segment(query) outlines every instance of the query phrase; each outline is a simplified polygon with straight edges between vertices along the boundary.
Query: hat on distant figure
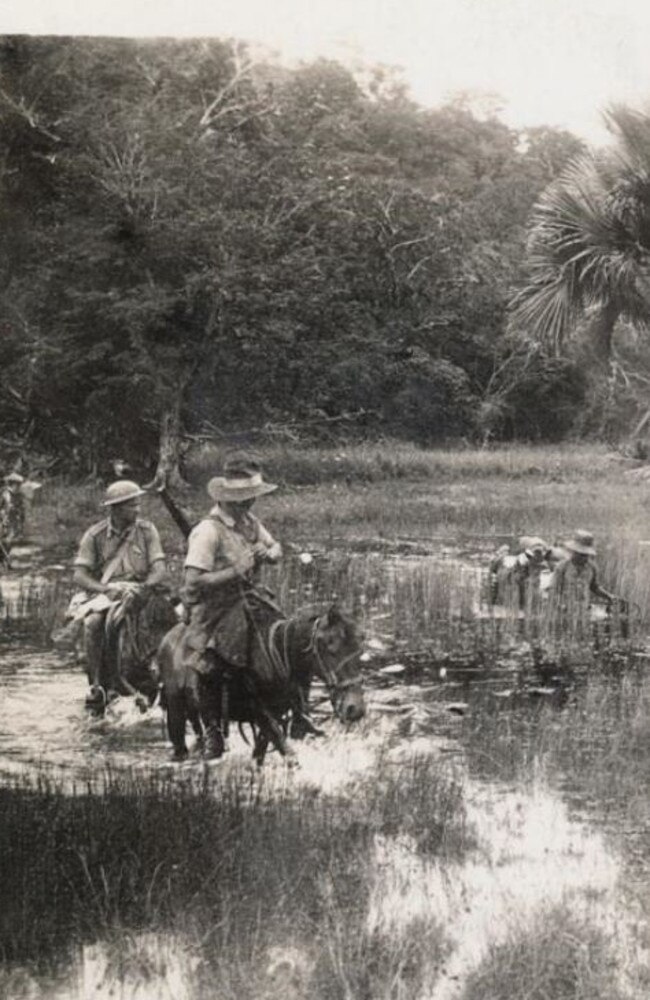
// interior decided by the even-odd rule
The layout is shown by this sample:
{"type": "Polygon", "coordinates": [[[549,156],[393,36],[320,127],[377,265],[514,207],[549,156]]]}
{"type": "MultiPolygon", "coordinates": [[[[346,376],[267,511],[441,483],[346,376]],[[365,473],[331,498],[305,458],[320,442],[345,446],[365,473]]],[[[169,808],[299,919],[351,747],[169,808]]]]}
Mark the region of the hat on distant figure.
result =
{"type": "Polygon", "coordinates": [[[234,502],[239,502],[257,498],[277,490],[277,485],[265,482],[257,462],[252,461],[248,462],[240,459],[232,459],[225,463],[223,476],[214,477],[207,483],[207,491],[211,498],[217,501],[234,502]]]}
{"type": "Polygon", "coordinates": [[[576,530],[572,538],[564,542],[564,548],[572,552],[589,556],[596,556],[596,551],[594,545],[594,535],[590,532],[582,530],[576,530]]]}
{"type": "Polygon", "coordinates": [[[102,506],[114,506],[145,495],[145,491],[135,482],[128,480],[118,480],[109,485],[106,490],[102,506]]]}
{"type": "Polygon", "coordinates": [[[519,549],[529,555],[534,555],[538,550],[545,554],[548,549],[547,543],[540,536],[521,536],[518,541],[519,549]]]}
{"type": "Polygon", "coordinates": [[[18,473],[13,471],[6,476],[5,477],[5,482],[9,483],[13,483],[22,484],[24,481],[24,477],[18,473]]]}

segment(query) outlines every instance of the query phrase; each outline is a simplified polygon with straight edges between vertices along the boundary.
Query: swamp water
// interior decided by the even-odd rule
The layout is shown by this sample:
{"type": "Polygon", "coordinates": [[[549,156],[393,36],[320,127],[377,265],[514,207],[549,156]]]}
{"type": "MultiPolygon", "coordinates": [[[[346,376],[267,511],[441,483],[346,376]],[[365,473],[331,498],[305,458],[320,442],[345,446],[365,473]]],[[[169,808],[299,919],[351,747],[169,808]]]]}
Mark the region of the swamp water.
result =
{"type": "MultiPolygon", "coordinates": [[[[392,561],[387,572],[388,587],[363,609],[368,629],[368,716],[357,728],[346,730],[330,719],[326,708],[316,709],[316,718],[325,730],[324,738],[295,744],[298,767],[290,770],[272,753],[262,774],[251,776],[250,750],[235,732],[227,758],[207,770],[255,782],[270,796],[308,789],[352,802],[362,781],[432,755],[460,784],[475,845],[463,858],[441,860],[421,853],[408,836],[376,835],[371,862],[374,878],[367,918],[368,930],[407,939],[413,928],[428,920],[443,925],[449,948],[446,960],[431,967],[415,1000],[461,1000],[467,979],[489,953],[528,924],[541,911],[562,904],[603,931],[611,946],[623,995],[639,998],[647,995],[650,972],[646,913],[628,893],[626,862],[601,821],[596,803],[581,800],[580,787],[539,769],[520,782],[490,764],[490,744],[466,752],[464,738],[468,717],[485,702],[473,698],[472,689],[484,682],[497,699],[512,692],[512,680],[443,667],[416,684],[400,663],[390,662],[390,634],[402,612],[393,606],[400,595],[430,597],[443,586],[408,577],[414,561],[392,561]]],[[[157,706],[142,716],[128,698],[117,701],[102,722],[90,721],[82,706],[87,684],[81,666],[58,653],[27,646],[12,635],[22,616],[27,623],[60,585],[58,569],[29,565],[27,552],[25,575],[1,581],[9,639],[0,649],[0,772],[5,778],[44,771],[71,785],[110,770],[164,770],[180,782],[192,780],[206,768],[197,758],[179,767],[168,764],[169,748],[157,706]]],[[[121,1000],[198,1000],[193,988],[196,956],[188,942],[179,937],[145,932],[131,934],[134,963],[124,960],[118,973],[103,942],[82,947],[74,964],[55,981],[18,970],[6,1000],[84,1000],[91,997],[121,1000]]],[[[309,994],[309,957],[296,947],[270,950],[264,961],[270,998],[280,980],[284,997],[303,998],[309,994]]],[[[461,565],[463,608],[477,599],[475,567],[461,565]]],[[[457,568],[451,559],[443,572],[445,593],[457,568]]],[[[529,703],[507,709],[505,716],[531,712],[529,703]]],[[[647,883],[644,857],[636,875],[647,883]]],[[[316,685],[315,701],[323,695],[316,685]]]]}

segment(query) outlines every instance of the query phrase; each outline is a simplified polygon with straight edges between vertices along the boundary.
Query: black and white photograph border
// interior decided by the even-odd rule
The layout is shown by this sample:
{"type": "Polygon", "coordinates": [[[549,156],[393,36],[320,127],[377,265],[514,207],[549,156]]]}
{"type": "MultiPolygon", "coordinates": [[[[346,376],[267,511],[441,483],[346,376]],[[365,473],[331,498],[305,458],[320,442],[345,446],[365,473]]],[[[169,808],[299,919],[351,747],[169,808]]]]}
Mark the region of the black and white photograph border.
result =
{"type": "Polygon", "coordinates": [[[25,1000],[645,1000],[650,989],[650,537],[650,61],[650,7],[639,0],[241,0],[237,1],[5,0],[0,11],[0,997],[25,1000]]]}

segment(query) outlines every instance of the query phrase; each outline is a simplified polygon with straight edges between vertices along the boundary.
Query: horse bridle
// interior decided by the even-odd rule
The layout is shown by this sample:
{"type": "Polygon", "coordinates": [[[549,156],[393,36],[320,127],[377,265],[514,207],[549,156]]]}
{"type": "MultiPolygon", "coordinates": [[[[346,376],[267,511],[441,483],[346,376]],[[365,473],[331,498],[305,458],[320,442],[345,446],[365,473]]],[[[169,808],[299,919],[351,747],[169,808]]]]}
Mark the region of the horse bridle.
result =
{"type": "MultiPolygon", "coordinates": [[[[351,677],[340,680],[334,671],[325,663],[318,646],[318,632],[324,618],[320,617],[315,619],[309,643],[305,650],[313,655],[319,669],[319,673],[323,680],[332,700],[338,700],[345,691],[351,687],[362,684],[362,675],[359,673],[351,677]]],[[[358,657],[359,653],[355,651],[338,661],[337,670],[341,668],[358,657]]]]}
{"type": "MultiPolygon", "coordinates": [[[[322,679],[333,703],[339,700],[346,690],[356,685],[361,685],[363,680],[360,672],[349,678],[339,679],[333,669],[328,666],[321,653],[318,642],[318,633],[325,617],[317,617],[314,621],[309,642],[303,651],[311,654],[316,661],[319,675],[322,679]]],[[[285,618],[274,623],[270,628],[267,654],[272,664],[288,676],[290,672],[289,655],[289,631],[290,621],[285,618]],[[280,639],[282,648],[278,648],[278,639],[281,628],[284,632],[280,639]]],[[[358,657],[359,653],[355,651],[338,661],[337,668],[341,668],[358,657]]]]}

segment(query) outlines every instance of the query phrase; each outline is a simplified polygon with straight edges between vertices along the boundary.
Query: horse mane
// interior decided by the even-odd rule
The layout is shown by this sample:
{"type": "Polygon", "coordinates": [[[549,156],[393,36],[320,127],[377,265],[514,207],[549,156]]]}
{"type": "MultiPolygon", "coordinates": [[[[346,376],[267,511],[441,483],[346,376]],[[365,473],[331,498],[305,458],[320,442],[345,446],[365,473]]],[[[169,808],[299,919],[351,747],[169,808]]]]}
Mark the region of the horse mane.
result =
{"type": "Polygon", "coordinates": [[[290,618],[296,626],[307,624],[311,629],[319,618],[329,617],[331,625],[340,625],[344,631],[344,638],[346,643],[352,643],[358,641],[358,630],[354,619],[345,612],[335,603],[326,603],[305,605],[298,609],[290,618]]]}

